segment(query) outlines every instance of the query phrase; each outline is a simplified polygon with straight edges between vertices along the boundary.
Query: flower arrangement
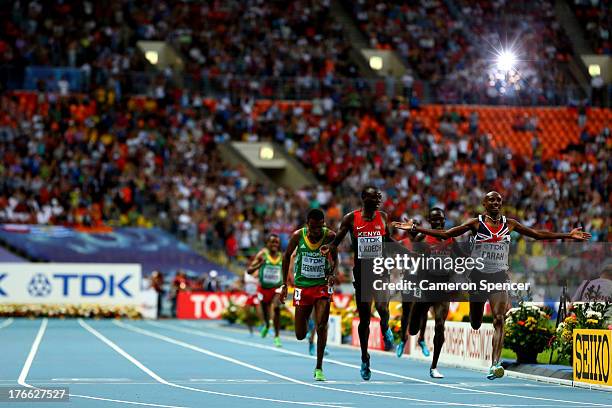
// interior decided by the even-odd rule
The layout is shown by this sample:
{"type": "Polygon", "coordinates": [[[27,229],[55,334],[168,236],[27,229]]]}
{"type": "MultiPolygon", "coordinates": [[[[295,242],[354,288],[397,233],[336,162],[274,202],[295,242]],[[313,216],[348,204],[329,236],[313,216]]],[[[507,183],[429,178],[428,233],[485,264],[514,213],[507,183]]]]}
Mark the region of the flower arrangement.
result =
{"type": "Polygon", "coordinates": [[[221,316],[221,317],[229,323],[232,324],[236,323],[239,317],[239,307],[234,303],[230,300],[228,306],[223,312],[221,316]]]}
{"type": "Polygon", "coordinates": [[[552,349],[557,351],[559,361],[564,362],[571,363],[573,356],[573,329],[612,329],[612,325],[609,325],[608,319],[610,318],[608,313],[612,304],[609,302],[589,302],[575,304],[571,307],[569,315],[559,325],[556,330],[555,335],[551,342],[552,349]]]}
{"type": "MultiPolygon", "coordinates": [[[[236,317],[236,321],[237,321],[248,326],[256,326],[260,321],[259,315],[256,308],[248,306],[240,308],[234,305],[235,309],[236,317]]],[[[230,309],[229,305],[226,310],[230,309]]]]}
{"type": "Polygon", "coordinates": [[[395,343],[397,343],[401,340],[401,316],[397,316],[399,317],[391,319],[389,321],[389,327],[394,335],[394,339],[395,343]]]}
{"type": "Polygon", "coordinates": [[[16,317],[37,318],[41,317],[74,318],[80,317],[91,318],[118,318],[139,319],[143,317],[137,306],[121,305],[123,306],[111,305],[89,304],[0,304],[0,317],[16,317]]]}
{"type": "Polygon", "coordinates": [[[514,351],[517,355],[517,359],[519,363],[535,363],[538,353],[542,352],[549,344],[553,335],[550,320],[550,314],[546,311],[537,306],[521,302],[519,307],[513,308],[508,311],[505,323],[505,334],[504,345],[514,351]]]}

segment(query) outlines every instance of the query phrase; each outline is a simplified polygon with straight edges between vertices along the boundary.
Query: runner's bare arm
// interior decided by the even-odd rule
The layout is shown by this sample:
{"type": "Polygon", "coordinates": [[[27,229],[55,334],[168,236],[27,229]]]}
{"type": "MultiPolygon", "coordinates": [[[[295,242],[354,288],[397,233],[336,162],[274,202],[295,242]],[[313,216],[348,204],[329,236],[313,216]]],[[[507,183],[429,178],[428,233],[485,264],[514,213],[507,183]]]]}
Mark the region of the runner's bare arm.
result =
{"type": "Polygon", "coordinates": [[[421,233],[417,233],[413,238],[412,241],[415,242],[421,242],[425,240],[426,235],[421,233]]]}
{"type": "Polygon", "coordinates": [[[282,268],[283,281],[283,285],[286,285],[288,277],[289,267],[291,263],[292,255],[297,247],[300,239],[301,230],[296,230],[292,235],[289,241],[283,257],[282,268]]]}
{"type": "Polygon", "coordinates": [[[353,226],[354,218],[354,213],[352,212],[344,216],[339,229],[335,236],[334,240],[328,244],[323,245],[321,248],[321,253],[325,255],[334,247],[337,249],[348,232],[350,232],[353,226]]]}
{"type": "Polygon", "coordinates": [[[296,258],[297,253],[294,249],[294,251],[291,255],[289,268],[288,273],[288,277],[287,281],[289,285],[294,285],[294,278],[293,274],[295,262],[295,258],[296,258]]]}
{"type": "Polygon", "coordinates": [[[391,226],[401,229],[408,230],[442,239],[454,238],[462,235],[468,232],[477,230],[478,224],[478,219],[474,218],[469,220],[463,224],[446,230],[440,230],[424,228],[416,225],[412,219],[406,222],[393,222],[391,226]]]}
{"type": "MultiPolygon", "coordinates": [[[[332,268],[330,272],[330,276],[328,277],[328,281],[330,285],[335,285],[337,282],[337,270],[339,261],[338,258],[338,252],[337,247],[332,246],[327,256],[332,266],[332,268]]],[[[327,241],[330,243],[335,239],[336,233],[330,230],[327,241]]]]}
{"type": "Polygon", "coordinates": [[[511,231],[513,230],[521,234],[538,240],[547,239],[561,239],[588,240],[591,238],[591,234],[583,231],[579,227],[574,229],[568,233],[561,233],[544,230],[536,230],[526,226],[513,219],[508,219],[508,225],[511,231]]]}
{"type": "Polygon", "coordinates": [[[287,247],[284,254],[283,259],[282,265],[283,283],[281,287],[281,291],[279,301],[284,304],[287,296],[287,283],[288,277],[289,267],[291,263],[292,256],[299,242],[300,238],[301,230],[296,230],[292,235],[290,239],[287,247]]]}
{"type": "Polygon", "coordinates": [[[256,272],[263,265],[264,261],[264,252],[262,248],[256,255],[250,263],[247,268],[247,273],[252,274],[256,272]]]}
{"type": "Polygon", "coordinates": [[[396,242],[391,236],[391,234],[389,226],[388,215],[384,212],[381,211],[381,216],[385,225],[385,235],[383,239],[386,242],[396,242]]]}

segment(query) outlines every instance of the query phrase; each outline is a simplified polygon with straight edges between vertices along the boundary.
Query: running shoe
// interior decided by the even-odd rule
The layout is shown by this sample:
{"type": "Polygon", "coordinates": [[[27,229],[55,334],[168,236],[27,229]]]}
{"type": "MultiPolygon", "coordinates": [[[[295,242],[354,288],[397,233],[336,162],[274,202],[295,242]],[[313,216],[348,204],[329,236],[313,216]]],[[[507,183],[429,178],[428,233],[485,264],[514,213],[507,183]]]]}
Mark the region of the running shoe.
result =
{"type": "Polygon", "coordinates": [[[315,346],[314,342],[309,342],[309,354],[312,356],[316,355],[315,354],[315,346]]]}
{"type": "Polygon", "coordinates": [[[369,381],[371,377],[370,362],[370,357],[368,354],[368,358],[367,362],[362,362],[360,370],[360,374],[363,380],[368,381],[369,381]]]}
{"type": "Polygon", "coordinates": [[[262,338],[265,338],[267,336],[269,329],[270,328],[263,324],[260,330],[260,334],[262,338]]]}
{"type": "Polygon", "coordinates": [[[440,373],[436,368],[431,369],[430,367],[430,376],[431,378],[435,378],[439,379],[444,378],[444,375],[440,373]]]}
{"type": "Polygon", "coordinates": [[[281,342],[280,337],[276,336],[274,339],[274,345],[278,348],[282,347],[282,346],[281,342]]]}
{"type": "Polygon", "coordinates": [[[405,346],[405,342],[404,341],[400,341],[397,346],[396,349],[396,354],[399,359],[402,355],[403,355],[405,346]]]}
{"type": "Polygon", "coordinates": [[[504,368],[502,367],[500,363],[491,366],[489,372],[488,376],[487,374],[487,379],[492,380],[503,377],[505,372],[504,368]]]}
{"type": "Polygon", "coordinates": [[[424,356],[427,357],[430,355],[430,352],[424,340],[420,341],[418,343],[421,349],[424,356]]]}
{"type": "Polygon", "coordinates": [[[326,381],[326,379],[323,373],[322,369],[315,369],[314,374],[314,379],[317,381],[326,381]]]}
{"type": "Polygon", "coordinates": [[[394,337],[392,332],[390,328],[388,328],[386,332],[384,334],[384,340],[385,350],[390,350],[393,348],[394,342],[394,337]]]}

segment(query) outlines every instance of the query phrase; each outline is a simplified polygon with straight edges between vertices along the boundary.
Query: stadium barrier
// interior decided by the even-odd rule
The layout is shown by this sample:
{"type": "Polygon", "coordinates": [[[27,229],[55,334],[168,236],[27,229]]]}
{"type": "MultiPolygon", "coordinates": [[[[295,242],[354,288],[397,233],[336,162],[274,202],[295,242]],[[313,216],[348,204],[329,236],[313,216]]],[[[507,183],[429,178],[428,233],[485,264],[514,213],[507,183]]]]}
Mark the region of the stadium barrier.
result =
{"type": "MultiPolygon", "coordinates": [[[[223,313],[229,305],[230,301],[239,307],[243,307],[247,301],[248,295],[244,292],[233,292],[229,293],[217,292],[189,291],[180,291],[177,297],[177,317],[184,319],[200,319],[213,320],[220,319],[223,313]]],[[[333,301],[336,308],[341,309],[346,309],[350,304],[353,296],[349,294],[333,294],[333,301]]]]}
{"type": "Polygon", "coordinates": [[[72,304],[93,303],[105,305],[139,305],[141,300],[141,266],[137,264],[92,264],[70,263],[0,263],[0,303],[23,304],[72,304]]]}
{"type": "Polygon", "coordinates": [[[185,291],[180,291],[177,296],[177,303],[176,310],[177,318],[182,319],[198,319],[213,320],[220,319],[223,313],[227,308],[231,302],[241,307],[245,305],[248,298],[247,292],[224,293],[218,292],[211,292],[195,291],[191,292],[185,291]]]}
{"type": "Polygon", "coordinates": [[[150,290],[142,291],[141,264],[100,264],[78,263],[0,263],[0,315],[22,317],[99,317],[156,318],[157,293],[150,290]]]}
{"type": "MultiPolygon", "coordinates": [[[[494,330],[493,325],[485,323],[481,325],[480,330],[472,330],[470,323],[464,322],[447,322],[445,324],[445,342],[440,355],[440,360],[446,364],[456,365],[461,367],[476,368],[487,368],[491,365],[492,347],[492,341],[494,330]]],[[[407,354],[414,358],[431,361],[432,356],[428,357],[423,356],[419,346],[418,345],[416,336],[410,336],[409,343],[407,349],[407,354]]],[[[433,343],[435,322],[432,320],[428,320],[425,335],[425,341],[429,349],[433,352],[433,343]]]]}
{"type": "Polygon", "coordinates": [[[573,330],[573,380],[576,382],[612,386],[612,377],[610,374],[612,363],[611,357],[612,351],[612,330],[578,329],[573,330]]]}
{"type": "Polygon", "coordinates": [[[342,344],[342,321],[341,316],[337,315],[330,315],[328,323],[328,331],[327,344],[339,345],[342,344]]]}
{"type": "MultiPolygon", "coordinates": [[[[368,348],[374,350],[384,350],[382,339],[382,333],[379,318],[372,318],[370,322],[370,332],[368,340],[368,348]]],[[[360,347],[360,343],[358,329],[360,319],[356,318],[352,320],[351,345],[356,347],[360,347]]]]}

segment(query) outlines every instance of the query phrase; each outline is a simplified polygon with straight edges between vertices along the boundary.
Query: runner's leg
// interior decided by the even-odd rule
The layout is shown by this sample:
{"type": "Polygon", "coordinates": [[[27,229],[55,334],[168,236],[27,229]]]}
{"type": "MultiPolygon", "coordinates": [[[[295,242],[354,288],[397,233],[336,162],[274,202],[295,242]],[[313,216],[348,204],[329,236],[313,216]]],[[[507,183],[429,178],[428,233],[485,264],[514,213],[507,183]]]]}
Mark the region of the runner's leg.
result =
{"type": "Polygon", "coordinates": [[[492,348],[492,364],[496,365],[500,360],[504,339],[504,318],[508,301],[508,295],[506,291],[495,293],[489,295],[489,299],[493,316],[493,320],[494,332],[492,348]]]}
{"type": "Polygon", "coordinates": [[[297,340],[303,340],[306,336],[308,332],[308,319],[313,309],[313,305],[307,305],[305,306],[296,306],[295,311],[295,332],[297,340]]]}
{"type": "Polygon", "coordinates": [[[329,299],[317,299],[317,300],[314,306],[315,312],[315,324],[317,335],[317,362],[316,369],[322,369],[322,363],[327,340],[328,324],[330,307],[330,303],[329,299]]]}
{"type": "Polygon", "coordinates": [[[438,360],[445,340],[444,331],[445,322],[448,315],[449,307],[449,302],[441,302],[434,305],[435,322],[434,347],[434,352],[432,360],[431,368],[433,369],[437,368],[438,360]]]}
{"type": "Polygon", "coordinates": [[[360,321],[359,320],[358,330],[360,342],[361,354],[361,358],[362,362],[366,362],[369,360],[368,347],[368,343],[370,331],[369,326],[370,326],[371,312],[371,302],[359,302],[357,305],[358,313],[360,321]]]}

